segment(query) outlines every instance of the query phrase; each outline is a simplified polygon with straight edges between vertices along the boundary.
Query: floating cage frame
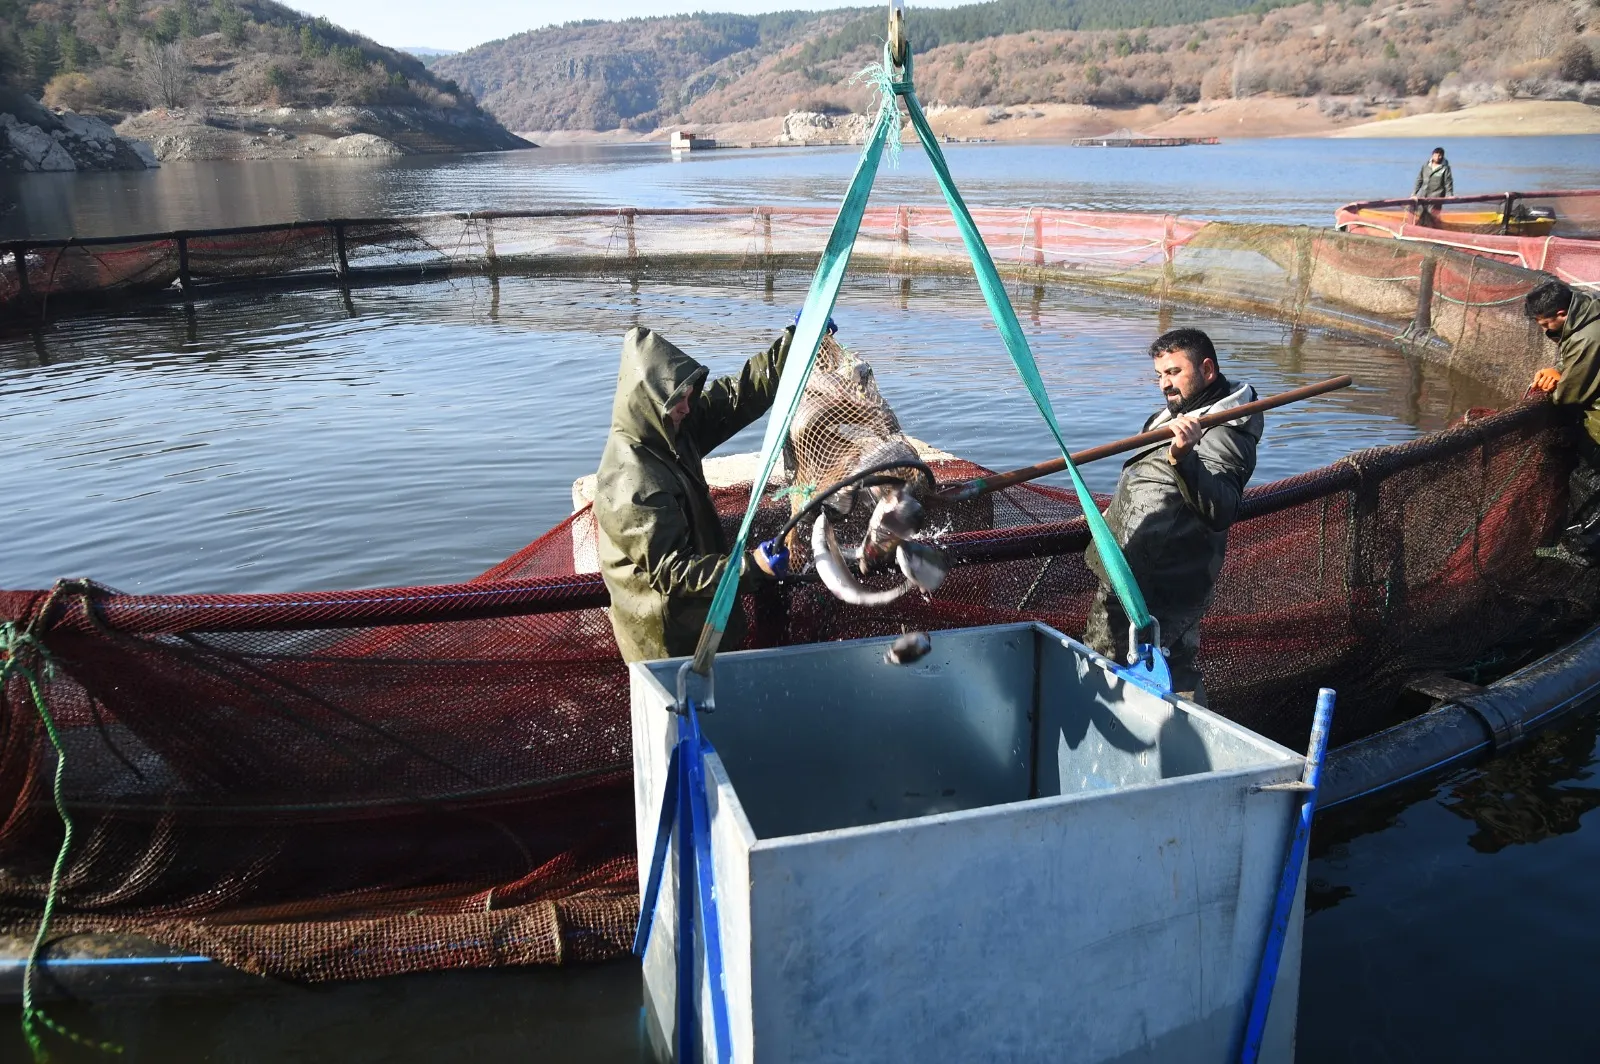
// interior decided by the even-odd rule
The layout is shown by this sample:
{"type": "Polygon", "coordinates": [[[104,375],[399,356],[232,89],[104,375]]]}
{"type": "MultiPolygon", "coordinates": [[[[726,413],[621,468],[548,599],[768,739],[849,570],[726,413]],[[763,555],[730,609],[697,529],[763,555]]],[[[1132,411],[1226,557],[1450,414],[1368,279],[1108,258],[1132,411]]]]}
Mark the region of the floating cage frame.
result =
{"type": "MultiPolygon", "coordinates": [[[[311,979],[359,978],[405,971],[602,958],[626,951],[636,908],[625,671],[610,642],[602,580],[574,569],[575,547],[588,532],[583,511],[479,578],[457,585],[284,595],[127,596],[85,581],[0,594],[0,614],[48,648],[58,666],[43,690],[69,749],[68,798],[94,840],[71,864],[58,918],[62,930],[132,933],[252,971],[311,979]],[[506,728],[533,735],[526,747],[505,748],[506,728]]],[[[1520,739],[1511,710],[1472,709],[1486,679],[1572,638],[1592,624],[1597,580],[1532,556],[1563,524],[1576,430],[1557,408],[1517,399],[1550,352],[1519,304],[1542,275],[1444,247],[1307,228],[1042,209],[973,212],[999,267],[1026,300],[1060,286],[1239,313],[1362,337],[1494,386],[1506,404],[1409,444],[1371,449],[1248,492],[1204,633],[1209,691],[1220,710],[1289,746],[1302,746],[1316,687],[1341,690],[1338,744],[1367,745],[1444,709],[1465,714],[1474,752],[1520,739]]],[[[834,218],[831,209],[763,208],[490,212],[320,222],[8,245],[0,277],[0,316],[11,323],[272,286],[369,286],[468,276],[529,275],[596,276],[633,280],[735,273],[773,285],[784,271],[812,269],[834,218]]],[[[804,582],[746,597],[742,605],[758,646],[1035,618],[1077,632],[1094,582],[1081,562],[1088,530],[1068,493],[1030,484],[1005,491],[946,541],[957,564],[940,596],[879,611],[846,610],[804,582]]],[[[52,751],[22,680],[14,675],[0,692],[6,729],[0,744],[0,858],[15,874],[0,901],[0,917],[20,932],[37,921],[60,831],[48,804],[52,751]]],[[[894,277],[971,274],[952,218],[944,207],[902,206],[867,210],[851,267],[894,277]]],[[[1370,756],[1341,785],[1353,796],[1428,767],[1370,756]]],[[[716,493],[727,522],[743,511],[749,487],[716,493]]],[[[981,472],[956,461],[936,470],[943,480],[981,472]]]]}

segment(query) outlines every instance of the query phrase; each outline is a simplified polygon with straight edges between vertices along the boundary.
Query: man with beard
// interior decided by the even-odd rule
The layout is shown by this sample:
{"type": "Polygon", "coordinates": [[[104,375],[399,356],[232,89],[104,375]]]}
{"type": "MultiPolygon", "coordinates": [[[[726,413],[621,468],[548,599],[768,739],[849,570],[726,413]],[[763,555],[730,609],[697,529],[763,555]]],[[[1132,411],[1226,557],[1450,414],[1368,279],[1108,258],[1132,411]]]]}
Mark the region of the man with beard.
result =
{"type": "Polygon", "coordinates": [[[1578,442],[1578,461],[1570,480],[1569,525],[1553,548],[1539,548],[1538,555],[1590,566],[1600,559],[1600,299],[1575,293],[1565,284],[1552,278],[1533,289],[1525,298],[1524,311],[1557,346],[1557,367],[1538,370],[1531,384],[1532,391],[1549,393],[1553,403],[1582,410],[1584,432],[1578,442]]]}
{"type": "MultiPolygon", "coordinates": [[[[1201,415],[1233,408],[1257,399],[1252,386],[1230,382],[1220,372],[1213,343],[1201,330],[1184,328],[1163,333],[1148,349],[1167,406],[1146,420],[1144,432],[1170,424],[1173,438],[1135,452],[1126,462],[1105,518],[1125,555],[1159,629],[1175,691],[1203,704],[1206,692],[1198,665],[1199,623],[1209,605],[1226,550],[1227,535],[1254,467],[1265,420],[1259,413],[1207,429],[1198,424],[1201,415]]],[[[1084,560],[1102,581],[1091,607],[1084,642],[1119,663],[1128,660],[1129,621],[1113,593],[1097,550],[1091,545],[1084,560]]]]}

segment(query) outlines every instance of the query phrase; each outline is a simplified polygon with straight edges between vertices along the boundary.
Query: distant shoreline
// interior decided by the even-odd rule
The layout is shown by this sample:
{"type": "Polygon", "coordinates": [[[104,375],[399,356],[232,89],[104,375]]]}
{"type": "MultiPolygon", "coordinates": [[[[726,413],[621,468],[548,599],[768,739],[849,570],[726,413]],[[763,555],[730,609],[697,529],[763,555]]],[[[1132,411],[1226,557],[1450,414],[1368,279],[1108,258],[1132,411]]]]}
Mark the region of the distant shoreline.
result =
{"type": "MultiPolygon", "coordinates": [[[[1404,114],[1398,109],[1392,117],[1353,119],[1326,113],[1316,100],[1276,97],[1254,97],[1241,100],[1208,101],[1175,109],[1151,105],[1127,109],[1108,109],[1083,105],[1049,104],[978,108],[932,107],[927,110],[935,133],[958,142],[1057,142],[1129,131],[1152,136],[1251,139],[1309,137],[1443,139],[1453,137],[1600,135],[1600,107],[1572,101],[1518,100],[1488,103],[1453,111],[1404,114]]],[[[541,145],[665,144],[674,129],[690,129],[716,140],[720,146],[741,148],[849,144],[849,138],[781,143],[782,117],[745,122],[664,126],[652,132],[546,130],[518,132],[541,145]]]]}

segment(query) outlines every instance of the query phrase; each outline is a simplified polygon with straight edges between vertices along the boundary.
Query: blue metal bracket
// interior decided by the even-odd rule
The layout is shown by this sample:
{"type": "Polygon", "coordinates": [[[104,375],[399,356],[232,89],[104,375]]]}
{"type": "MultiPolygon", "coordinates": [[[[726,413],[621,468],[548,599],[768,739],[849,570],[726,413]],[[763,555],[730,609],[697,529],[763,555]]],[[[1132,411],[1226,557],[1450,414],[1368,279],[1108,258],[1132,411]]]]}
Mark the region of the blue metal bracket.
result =
{"type": "Polygon", "coordinates": [[[1303,795],[1295,828],[1283,869],[1248,1017],[1240,1058],[1241,1064],[1254,1064],[1258,1061],[1293,906],[1316,806],[1317,793],[1336,697],[1334,690],[1321,688],[1318,695],[1301,785],[1297,790],[1303,795]]]}
{"type": "Polygon", "coordinates": [[[705,786],[704,757],[713,749],[700,730],[696,701],[685,699],[678,721],[679,737],[670,754],[660,817],[632,952],[642,958],[648,948],[673,835],[677,835],[677,850],[676,1059],[681,1064],[699,1060],[699,983],[696,977],[696,924],[698,918],[710,992],[713,1018],[714,1058],[719,1064],[731,1062],[731,1039],[710,833],[710,818],[705,786]]]}

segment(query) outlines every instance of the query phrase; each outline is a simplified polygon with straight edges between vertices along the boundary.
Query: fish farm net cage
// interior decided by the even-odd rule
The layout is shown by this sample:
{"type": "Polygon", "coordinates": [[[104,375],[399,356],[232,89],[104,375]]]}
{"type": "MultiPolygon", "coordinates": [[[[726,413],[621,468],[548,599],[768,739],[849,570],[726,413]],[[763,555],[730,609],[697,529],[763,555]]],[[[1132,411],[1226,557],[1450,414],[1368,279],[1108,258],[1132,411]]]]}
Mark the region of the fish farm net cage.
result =
{"type": "Polygon", "coordinates": [[[1573,190],[1450,197],[1377,200],[1352,203],[1335,212],[1336,227],[1348,232],[1430,242],[1460,249],[1533,270],[1544,271],[1573,286],[1594,290],[1600,287],[1600,190],[1573,190]]]}
{"type": "MultiPolygon", "coordinates": [[[[627,676],[611,633],[594,559],[594,521],[586,507],[492,570],[457,585],[274,595],[126,595],[84,580],[0,594],[12,654],[29,664],[65,752],[63,796],[77,828],[56,907],[55,931],[131,933],[251,971],[305,980],[349,979],[423,970],[601,959],[627,951],[637,911],[627,676]]],[[[1210,307],[1369,338],[1497,387],[1506,403],[1414,442],[1356,452],[1329,466],[1249,490],[1203,630],[1203,669],[1213,705],[1253,729],[1301,747],[1318,687],[1340,690],[1336,744],[1371,734],[1418,710],[1403,693],[1409,681],[1440,672],[1475,680],[1508,667],[1590,622],[1597,585],[1587,573],[1533,554],[1564,525],[1576,423],[1553,406],[1519,399],[1549,348],[1519,306],[1540,275],[1444,247],[1315,229],[1050,210],[976,212],[1002,272],[1023,291],[1082,286],[1165,303],[1210,307]]],[[[12,245],[0,306],[14,321],[91,305],[186,299],[232,286],[385,284],[457,274],[590,274],[647,280],[693,270],[771,283],[779,270],[811,268],[828,235],[832,211],[762,208],[459,215],[287,225],[109,240],[12,245]]],[[[868,611],[839,604],[817,583],[794,580],[743,597],[750,647],[1037,619],[1081,633],[1095,582],[1082,560],[1088,530],[1070,492],[1028,483],[956,508],[943,543],[956,564],[939,592],[868,611]]],[[[57,756],[25,676],[13,669],[0,695],[0,921],[19,934],[36,928],[63,830],[50,796],[57,756]]],[[[922,206],[868,210],[852,268],[895,276],[971,271],[949,212],[922,206]]],[[[748,484],[714,493],[730,530],[750,497],[748,484]]],[[[770,535],[790,513],[787,500],[764,502],[756,532],[770,535]]],[[[933,464],[941,481],[981,475],[979,467],[953,459],[933,464]]]]}

